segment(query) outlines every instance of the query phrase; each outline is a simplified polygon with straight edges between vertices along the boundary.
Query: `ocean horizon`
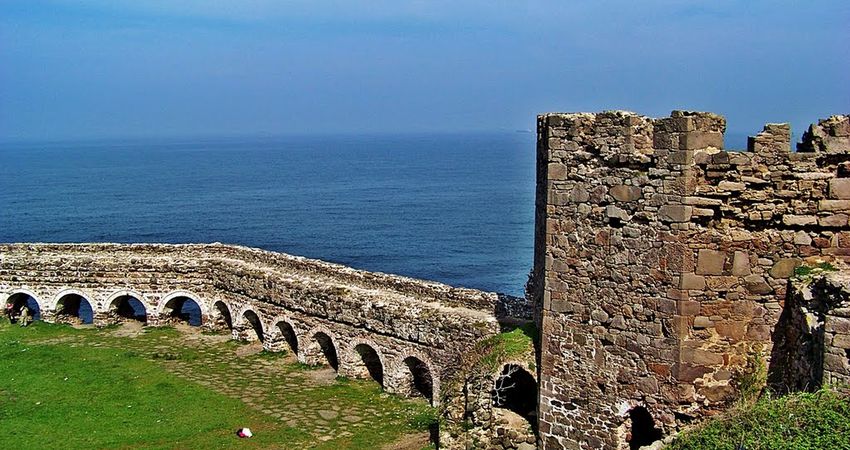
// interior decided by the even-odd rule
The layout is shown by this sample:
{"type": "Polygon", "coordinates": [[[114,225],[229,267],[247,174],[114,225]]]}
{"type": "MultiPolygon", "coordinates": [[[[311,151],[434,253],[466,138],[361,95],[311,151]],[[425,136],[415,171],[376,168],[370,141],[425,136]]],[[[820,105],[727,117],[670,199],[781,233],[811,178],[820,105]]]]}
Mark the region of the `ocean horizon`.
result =
{"type": "Polygon", "coordinates": [[[255,137],[173,138],[0,142],[0,242],[228,243],[249,246],[348,265],[360,269],[385,272],[446,283],[452,285],[521,295],[532,263],[533,245],[535,135],[530,133],[504,132],[492,133],[339,134],[255,137]]]}

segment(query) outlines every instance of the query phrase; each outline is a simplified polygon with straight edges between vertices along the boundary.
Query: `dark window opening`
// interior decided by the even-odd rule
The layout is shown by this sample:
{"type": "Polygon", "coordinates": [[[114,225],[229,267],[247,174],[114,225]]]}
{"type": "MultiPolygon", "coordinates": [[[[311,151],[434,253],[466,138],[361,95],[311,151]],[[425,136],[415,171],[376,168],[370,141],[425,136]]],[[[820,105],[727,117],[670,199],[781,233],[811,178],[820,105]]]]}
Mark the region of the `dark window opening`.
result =
{"type": "Polygon", "coordinates": [[[172,319],[176,319],[177,321],[184,322],[191,326],[199,326],[202,324],[201,313],[201,309],[198,303],[192,298],[183,296],[173,298],[165,305],[165,309],[172,319]]]}
{"type": "Polygon", "coordinates": [[[314,338],[318,345],[327,362],[334,370],[338,370],[339,364],[336,350],[331,339],[327,334],[320,332],[315,334],[314,338]]]}
{"type": "Polygon", "coordinates": [[[636,450],[643,446],[649,445],[662,438],[662,433],[660,429],[656,428],[654,420],[646,408],[642,406],[637,406],[629,411],[629,415],[631,422],[631,430],[630,437],[628,441],[630,450],[636,450]]]}
{"type": "Polygon", "coordinates": [[[433,381],[432,376],[428,367],[424,362],[414,357],[408,357],[403,361],[408,368],[412,377],[411,384],[412,392],[420,395],[431,401],[433,400],[433,381]]]}
{"type": "Polygon", "coordinates": [[[69,294],[64,296],[58,301],[56,309],[58,316],[74,317],[79,319],[82,324],[92,324],[93,320],[94,312],[89,301],[80,295],[74,294],[69,294]]]}
{"type": "Polygon", "coordinates": [[[222,328],[232,329],[232,317],[229,309],[226,304],[220,301],[215,303],[214,308],[217,313],[216,320],[217,324],[222,328]]]}
{"type": "Polygon", "coordinates": [[[248,310],[243,315],[243,317],[250,327],[253,332],[256,339],[261,342],[264,342],[264,335],[262,325],[260,320],[256,313],[252,311],[248,310]]]}
{"type": "Polygon", "coordinates": [[[376,351],[370,346],[366,344],[360,344],[355,347],[355,351],[357,352],[366,371],[363,375],[367,375],[378,383],[383,387],[383,367],[380,359],[376,351]]]}
{"type": "Polygon", "coordinates": [[[298,354],[298,344],[296,335],[293,328],[289,323],[285,322],[279,322],[277,325],[282,337],[287,344],[291,352],[296,355],[298,354]]]}
{"type": "Polygon", "coordinates": [[[128,295],[119,297],[113,301],[111,307],[118,316],[124,318],[143,322],[147,322],[147,314],[144,306],[139,299],[128,295]]]}
{"type": "Polygon", "coordinates": [[[509,364],[504,366],[500,374],[494,382],[494,389],[492,394],[494,407],[508,409],[527,419],[533,427],[536,426],[537,388],[537,383],[531,374],[523,368],[514,364],[509,364]]]}

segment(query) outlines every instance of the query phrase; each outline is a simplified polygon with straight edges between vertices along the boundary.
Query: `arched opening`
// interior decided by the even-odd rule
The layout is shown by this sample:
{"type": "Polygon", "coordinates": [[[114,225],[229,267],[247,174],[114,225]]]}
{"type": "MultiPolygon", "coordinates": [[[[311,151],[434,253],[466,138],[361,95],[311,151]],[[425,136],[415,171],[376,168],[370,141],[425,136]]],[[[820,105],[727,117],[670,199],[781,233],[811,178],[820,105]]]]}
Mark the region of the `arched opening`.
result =
{"type": "Polygon", "coordinates": [[[217,329],[222,330],[226,329],[229,330],[233,328],[232,316],[228,307],[224,302],[220,301],[216,301],[213,308],[214,316],[214,327],[217,329]]]}
{"type": "Polygon", "coordinates": [[[243,313],[244,322],[248,325],[244,338],[249,341],[255,341],[264,342],[264,337],[262,324],[257,314],[254,311],[248,310],[243,313]]]}
{"type": "Polygon", "coordinates": [[[324,357],[325,361],[336,371],[339,367],[339,363],[336,349],[331,338],[323,332],[317,332],[313,338],[316,344],[324,357]]]}
{"type": "Polygon", "coordinates": [[[109,306],[110,312],[123,319],[138,321],[143,323],[147,322],[147,313],[144,304],[137,298],[131,295],[123,295],[114,299],[109,306]]]}
{"type": "Polygon", "coordinates": [[[371,378],[383,386],[383,366],[379,356],[374,348],[367,344],[359,344],[355,347],[355,351],[358,355],[361,363],[360,371],[356,376],[360,378],[371,378]]]}
{"type": "Polygon", "coordinates": [[[7,298],[7,304],[12,304],[12,317],[19,318],[25,307],[26,308],[30,318],[33,320],[41,320],[41,313],[39,304],[33,297],[25,293],[16,293],[7,298]]]}
{"type": "Polygon", "coordinates": [[[202,315],[200,306],[198,302],[192,298],[185,296],[177,296],[168,300],[164,307],[163,312],[170,320],[178,322],[186,323],[191,326],[200,326],[202,323],[202,315]]]}
{"type": "Polygon", "coordinates": [[[280,333],[287,346],[287,350],[296,356],[298,353],[298,344],[297,337],[293,328],[290,324],[284,321],[282,321],[277,323],[277,326],[280,333]]]}
{"type": "Polygon", "coordinates": [[[528,420],[534,427],[536,423],[535,419],[537,404],[537,384],[533,376],[521,366],[514,364],[506,364],[495,381],[492,395],[494,407],[510,410],[528,420]]]}
{"type": "Polygon", "coordinates": [[[649,445],[662,438],[662,433],[660,429],[656,428],[654,420],[648,410],[642,406],[636,406],[629,411],[629,415],[631,424],[631,431],[628,438],[629,446],[630,450],[636,450],[643,446],[649,445]]]}
{"type": "Polygon", "coordinates": [[[408,357],[403,361],[410,374],[409,383],[409,389],[412,396],[420,396],[426,398],[429,402],[433,401],[433,380],[429,367],[422,361],[415,357],[408,357]]]}
{"type": "Polygon", "coordinates": [[[71,322],[78,321],[83,324],[92,324],[94,317],[94,311],[89,300],[80,295],[71,293],[63,296],[59,299],[56,305],[56,311],[57,321],[63,322],[71,322]]]}

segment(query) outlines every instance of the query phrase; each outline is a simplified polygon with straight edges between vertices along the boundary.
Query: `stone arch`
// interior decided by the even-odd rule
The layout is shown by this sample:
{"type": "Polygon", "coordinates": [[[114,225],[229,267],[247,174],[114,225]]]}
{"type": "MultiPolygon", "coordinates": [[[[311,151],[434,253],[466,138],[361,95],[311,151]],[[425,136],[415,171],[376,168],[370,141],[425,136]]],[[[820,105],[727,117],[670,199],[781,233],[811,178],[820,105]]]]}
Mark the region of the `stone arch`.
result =
{"type": "Polygon", "coordinates": [[[84,324],[93,324],[95,315],[97,312],[93,298],[95,297],[78,289],[68,288],[58,292],[51,303],[51,309],[55,315],[56,320],[61,322],[64,318],[71,317],[76,317],[84,324]]]}
{"type": "Polygon", "coordinates": [[[230,306],[222,300],[215,300],[210,309],[211,314],[210,316],[213,328],[221,330],[225,329],[232,330],[234,326],[233,319],[230,306]]]}
{"type": "Polygon", "coordinates": [[[200,297],[190,292],[189,291],[175,291],[163,297],[158,304],[156,315],[161,319],[165,316],[171,318],[175,318],[192,326],[199,326],[203,324],[205,317],[208,317],[208,312],[205,303],[199,300],[200,297]],[[196,306],[192,307],[189,301],[196,306]]]}
{"type": "Polygon", "coordinates": [[[424,397],[432,406],[436,406],[439,388],[439,379],[435,377],[432,369],[433,365],[427,358],[419,354],[412,354],[402,359],[396,370],[400,380],[399,393],[409,397],[424,397]]]}
{"type": "Polygon", "coordinates": [[[31,317],[35,320],[42,320],[43,303],[35,293],[26,289],[16,289],[9,292],[4,302],[3,306],[9,303],[13,303],[13,310],[16,316],[24,306],[30,310],[31,317]]]}
{"type": "Polygon", "coordinates": [[[108,313],[113,313],[124,318],[138,320],[145,323],[151,315],[153,309],[145,296],[135,291],[125,289],[117,291],[110,295],[104,303],[103,312],[108,313]],[[142,310],[140,315],[139,306],[142,310]]]}
{"type": "Polygon", "coordinates": [[[327,364],[337,372],[339,369],[339,357],[337,341],[333,333],[324,327],[315,327],[307,335],[308,342],[302,345],[302,352],[304,362],[310,365],[320,365],[327,364]]]}
{"type": "Polygon", "coordinates": [[[240,337],[246,340],[264,342],[266,339],[264,325],[258,313],[254,311],[251,307],[246,307],[241,312],[236,327],[240,332],[240,337]],[[247,332],[242,333],[243,329],[247,332]]]}
{"type": "Polygon", "coordinates": [[[278,335],[285,344],[285,348],[298,358],[299,352],[299,342],[298,333],[291,319],[279,316],[274,319],[273,324],[272,331],[278,335]]]}
{"type": "Polygon", "coordinates": [[[636,450],[644,446],[647,446],[658,440],[662,439],[663,435],[662,430],[656,427],[656,422],[647,407],[643,405],[635,405],[629,409],[627,413],[628,419],[625,425],[627,427],[626,440],[630,450],[636,450]]]}
{"type": "Polygon", "coordinates": [[[538,390],[536,378],[523,365],[509,362],[504,364],[494,379],[492,395],[492,407],[509,410],[525,419],[535,428],[536,422],[538,390]]]}
{"type": "Polygon", "coordinates": [[[372,342],[364,340],[357,340],[352,343],[350,348],[352,375],[358,378],[372,379],[383,387],[384,385],[384,357],[379,351],[377,346],[372,342]]]}

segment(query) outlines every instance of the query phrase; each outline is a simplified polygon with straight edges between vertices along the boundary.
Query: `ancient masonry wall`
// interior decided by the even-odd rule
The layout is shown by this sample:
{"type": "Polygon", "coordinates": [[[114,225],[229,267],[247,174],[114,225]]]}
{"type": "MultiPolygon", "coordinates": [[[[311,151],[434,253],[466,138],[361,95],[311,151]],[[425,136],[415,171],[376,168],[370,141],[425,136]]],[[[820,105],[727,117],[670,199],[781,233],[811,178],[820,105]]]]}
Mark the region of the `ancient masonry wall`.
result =
{"type": "Polygon", "coordinates": [[[20,292],[34,297],[45,320],[54,320],[57,302],[68,293],[81,295],[91,303],[97,325],[115,320],[114,299],[129,293],[146,306],[148,323],[154,325],[168,318],[167,301],[178,296],[190,297],[201,306],[204,326],[222,326],[228,313],[235,337],[256,337],[256,328],[250,323],[251,311],[258,317],[264,346],[270,350],[291,347],[283,331],[294,330],[297,359],[309,363],[319,363],[323,351],[315,333],[322,332],[329,336],[339,359],[339,373],[356,377],[364,374],[363,359],[355,347],[362,343],[374,348],[383,366],[385,390],[410,394],[413,374],[410,356],[424,363],[433,380],[432,402],[439,403],[439,383],[453,375],[462,353],[481,339],[499,332],[495,311],[511,307],[500,306],[504,296],[390,275],[361,271],[338,265],[266,251],[228,245],[0,244],[0,299],[5,300],[20,292]]]}
{"type": "Polygon", "coordinates": [[[654,119],[626,112],[591,114],[545,114],[538,118],[538,154],[534,276],[532,281],[537,319],[541,332],[539,425],[541,448],[627,448],[632,431],[628,412],[639,405],[647,409],[663,433],[670,433],[689,420],[724,407],[736,394],[735,379],[753,358],[768,358],[791,274],[797,266],[821,260],[838,262],[850,258],[850,116],[835,116],[811,126],[797,152],[790,152],[790,126],[772,123],[750,140],[748,152],[723,152],[724,118],[715,114],[674,111],[671,117],[654,119]]]}
{"type": "Polygon", "coordinates": [[[771,382],[778,390],[813,390],[825,385],[837,386],[850,384],[850,272],[828,272],[820,275],[796,277],[791,284],[791,292],[780,319],[775,336],[772,362],[780,364],[785,370],[775,373],[771,382]]]}

